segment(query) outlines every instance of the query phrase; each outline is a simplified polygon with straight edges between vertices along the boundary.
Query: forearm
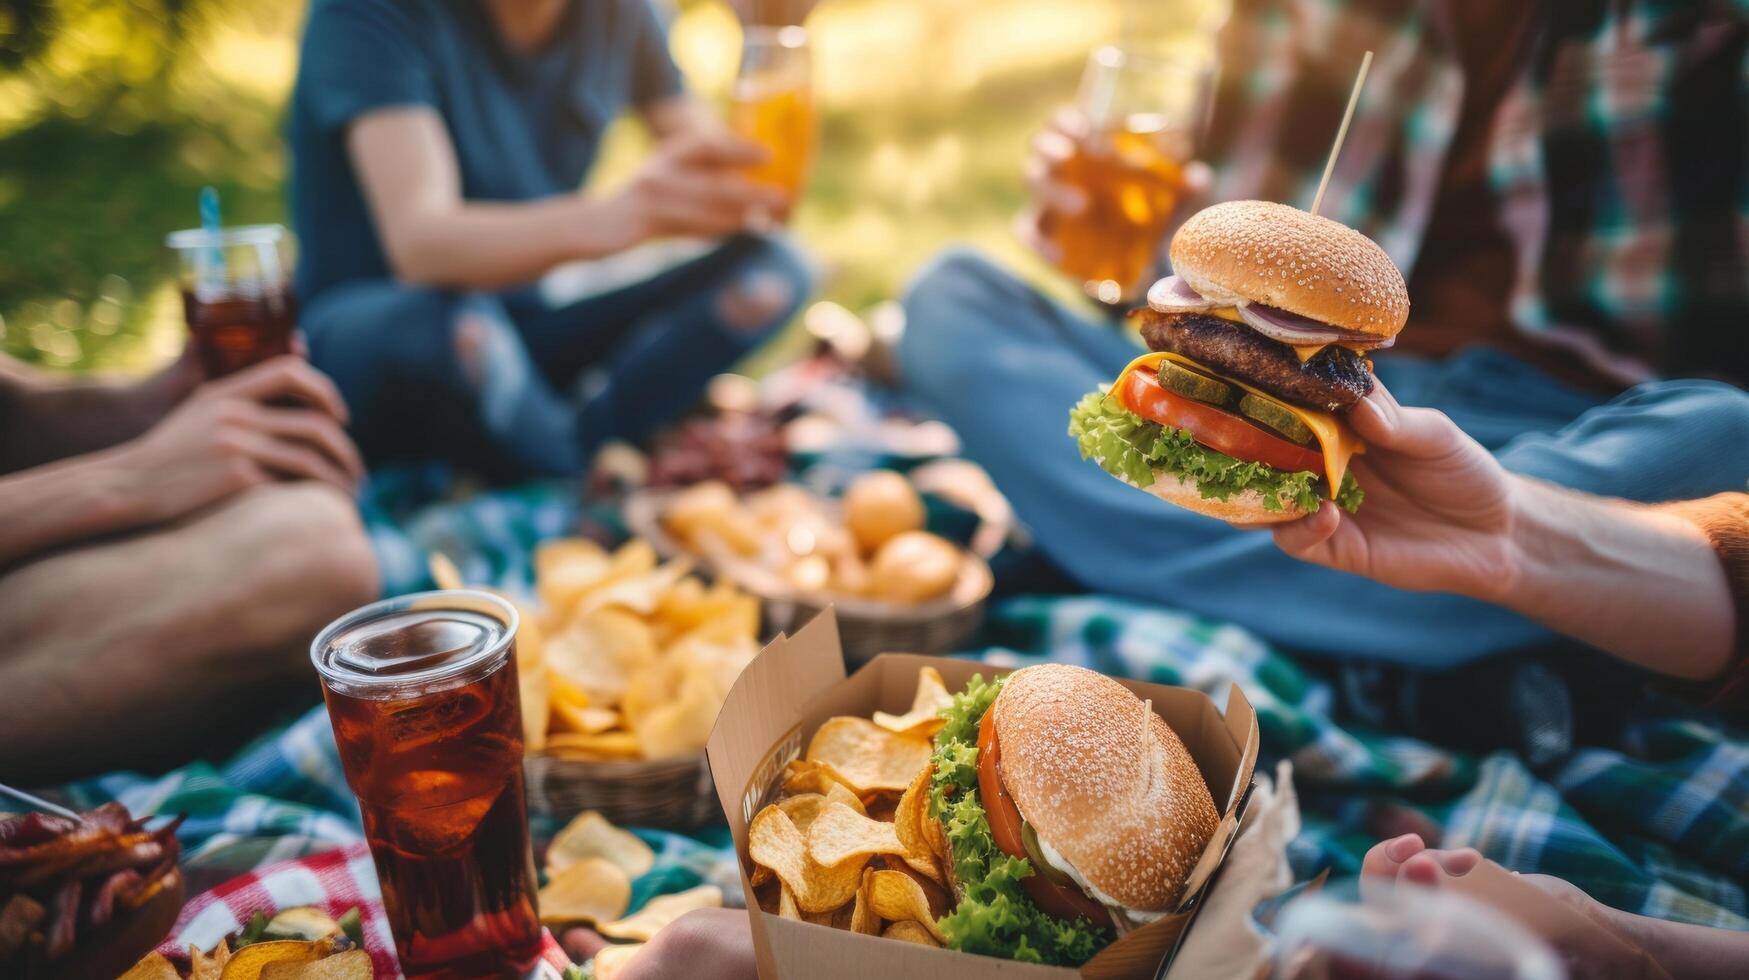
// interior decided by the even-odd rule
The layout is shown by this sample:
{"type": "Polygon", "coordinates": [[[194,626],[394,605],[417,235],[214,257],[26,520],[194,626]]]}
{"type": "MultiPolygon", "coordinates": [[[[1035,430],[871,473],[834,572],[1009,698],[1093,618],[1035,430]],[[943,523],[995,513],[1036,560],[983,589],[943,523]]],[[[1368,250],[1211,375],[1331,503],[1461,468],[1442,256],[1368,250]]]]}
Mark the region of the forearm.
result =
{"type": "Polygon", "coordinates": [[[9,473],[112,447],[140,435],[169,407],[140,405],[141,411],[123,411],[123,397],[112,382],[53,379],[37,384],[27,393],[20,390],[4,401],[4,431],[0,433],[0,473],[9,473]]]}
{"type": "Polygon", "coordinates": [[[1591,497],[1521,478],[1513,491],[1516,498],[1510,539],[1511,567],[1496,601],[1552,628],[1653,671],[1686,679],[1712,679],[1730,662],[1735,614],[1730,590],[1721,565],[1705,535],[1690,522],[1627,502],[1591,497]]]}
{"type": "Polygon", "coordinates": [[[447,288],[498,289],[532,282],[561,262],[608,255],[632,244],[630,221],[617,214],[613,200],[566,195],[532,202],[465,202],[429,213],[392,216],[384,239],[398,277],[404,281],[447,288]]]}
{"type": "Polygon", "coordinates": [[[1742,976],[1743,965],[1749,962],[1749,933],[1667,921],[1611,909],[1607,913],[1620,932],[1643,950],[1674,978],[1734,978],[1742,976]]]}
{"type": "Polygon", "coordinates": [[[117,464],[120,450],[109,450],[35,468],[0,479],[0,512],[11,516],[0,524],[0,568],[60,545],[134,528],[147,520],[142,495],[147,489],[129,486],[126,467],[117,464]]]}

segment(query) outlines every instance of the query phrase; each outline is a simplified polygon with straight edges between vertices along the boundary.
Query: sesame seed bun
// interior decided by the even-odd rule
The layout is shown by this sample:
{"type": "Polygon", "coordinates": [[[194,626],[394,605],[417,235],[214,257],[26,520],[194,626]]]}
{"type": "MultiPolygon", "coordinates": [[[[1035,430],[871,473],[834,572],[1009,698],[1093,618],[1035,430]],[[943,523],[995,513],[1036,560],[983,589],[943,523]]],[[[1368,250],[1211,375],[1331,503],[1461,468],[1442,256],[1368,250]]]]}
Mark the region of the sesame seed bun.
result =
{"type": "Polygon", "coordinates": [[[1174,273],[1204,297],[1220,301],[1247,301],[1286,310],[1335,327],[1384,338],[1396,336],[1406,322],[1410,306],[1403,277],[1387,254],[1372,239],[1338,222],[1277,203],[1260,201],[1235,201],[1211,206],[1191,217],[1177,230],[1169,250],[1174,273]]]}
{"type": "Polygon", "coordinates": [[[1032,830],[1101,893],[1133,911],[1156,912],[1172,910],[1219,822],[1203,776],[1181,740],[1156,713],[1147,715],[1148,737],[1142,737],[1143,703],[1123,685],[1094,671],[1062,664],[1044,664],[1011,673],[991,710],[1000,747],[1002,782],[1032,830]]]}

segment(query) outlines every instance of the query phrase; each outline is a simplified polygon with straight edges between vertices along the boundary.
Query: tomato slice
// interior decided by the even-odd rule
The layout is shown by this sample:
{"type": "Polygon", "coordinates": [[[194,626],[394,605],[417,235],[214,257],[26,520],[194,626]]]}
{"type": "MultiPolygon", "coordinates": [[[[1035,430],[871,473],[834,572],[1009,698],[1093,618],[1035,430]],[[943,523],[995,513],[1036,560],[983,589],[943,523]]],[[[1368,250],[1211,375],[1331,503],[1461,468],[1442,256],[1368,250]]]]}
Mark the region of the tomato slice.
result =
{"type": "Polygon", "coordinates": [[[994,708],[986,711],[980,723],[978,745],[979,793],[996,844],[1005,853],[1018,857],[1026,857],[1021,831],[1022,821],[1016,805],[1001,783],[997,767],[999,755],[993,720],[994,708]]]}
{"type": "MultiPolygon", "coordinates": [[[[1017,807],[1001,782],[1000,773],[1000,751],[996,736],[992,709],[986,711],[980,723],[978,747],[979,792],[996,844],[1005,854],[1029,860],[1021,834],[1022,819],[1017,807]]],[[[1110,923],[1110,914],[1104,907],[1077,888],[1061,886],[1045,877],[1040,869],[1035,868],[1031,874],[1021,880],[1021,887],[1040,910],[1056,918],[1071,921],[1080,916],[1104,928],[1110,923]]]]}
{"type": "Polygon", "coordinates": [[[1317,450],[1293,443],[1221,408],[1177,395],[1163,388],[1153,374],[1138,369],[1127,374],[1121,397],[1126,406],[1137,415],[1163,425],[1188,431],[1195,441],[1214,450],[1244,461],[1257,462],[1288,472],[1309,471],[1323,473],[1323,456],[1317,450]]]}

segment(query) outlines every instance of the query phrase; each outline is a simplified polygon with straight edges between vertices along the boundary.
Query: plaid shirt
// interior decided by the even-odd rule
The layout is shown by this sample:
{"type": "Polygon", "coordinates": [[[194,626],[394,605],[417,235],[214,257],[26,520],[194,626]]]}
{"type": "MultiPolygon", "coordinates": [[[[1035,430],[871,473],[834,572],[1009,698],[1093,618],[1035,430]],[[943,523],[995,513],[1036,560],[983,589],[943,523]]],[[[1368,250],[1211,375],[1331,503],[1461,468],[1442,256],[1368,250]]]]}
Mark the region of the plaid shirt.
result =
{"type": "MultiPolygon", "coordinates": [[[[1488,182],[1514,256],[1508,315],[1513,329],[1545,344],[1568,348],[1595,369],[1630,383],[1655,374],[1699,374],[1749,380],[1749,3],[1739,0],[1566,0],[1539,5],[1526,52],[1487,130],[1488,182]]],[[[1216,168],[1215,199],[1263,198],[1310,207],[1363,50],[1375,50],[1375,60],[1322,212],[1372,236],[1406,272],[1412,270],[1428,230],[1466,89],[1443,0],[1237,0],[1220,42],[1222,71],[1205,156],[1216,168]]]]}

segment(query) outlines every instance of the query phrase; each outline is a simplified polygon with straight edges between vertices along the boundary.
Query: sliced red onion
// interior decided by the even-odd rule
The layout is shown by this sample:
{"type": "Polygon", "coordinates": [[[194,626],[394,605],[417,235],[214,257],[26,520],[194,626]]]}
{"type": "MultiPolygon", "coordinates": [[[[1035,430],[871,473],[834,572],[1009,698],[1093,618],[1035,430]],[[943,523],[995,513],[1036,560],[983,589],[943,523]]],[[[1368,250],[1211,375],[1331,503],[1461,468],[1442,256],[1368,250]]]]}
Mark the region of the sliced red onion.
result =
{"type": "Polygon", "coordinates": [[[1218,304],[1200,295],[1178,276],[1174,275],[1158,280],[1148,291],[1147,302],[1153,310],[1164,313],[1185,312],[1202,312],[1213,308],[1218,304]]]}
{"type": "Polygon", "coordinates": [[[1335,344],[1368,350],[1385,348],[1393,344],[1395,338],[1382,338],[1368,334],[1336,328],[1313,319],[1276,308],[1252,303],[1237,306],[1239,315],[1245,322],[1258,332],[1274,340],[1294,346],[1305,346],[1335,344]]]}

